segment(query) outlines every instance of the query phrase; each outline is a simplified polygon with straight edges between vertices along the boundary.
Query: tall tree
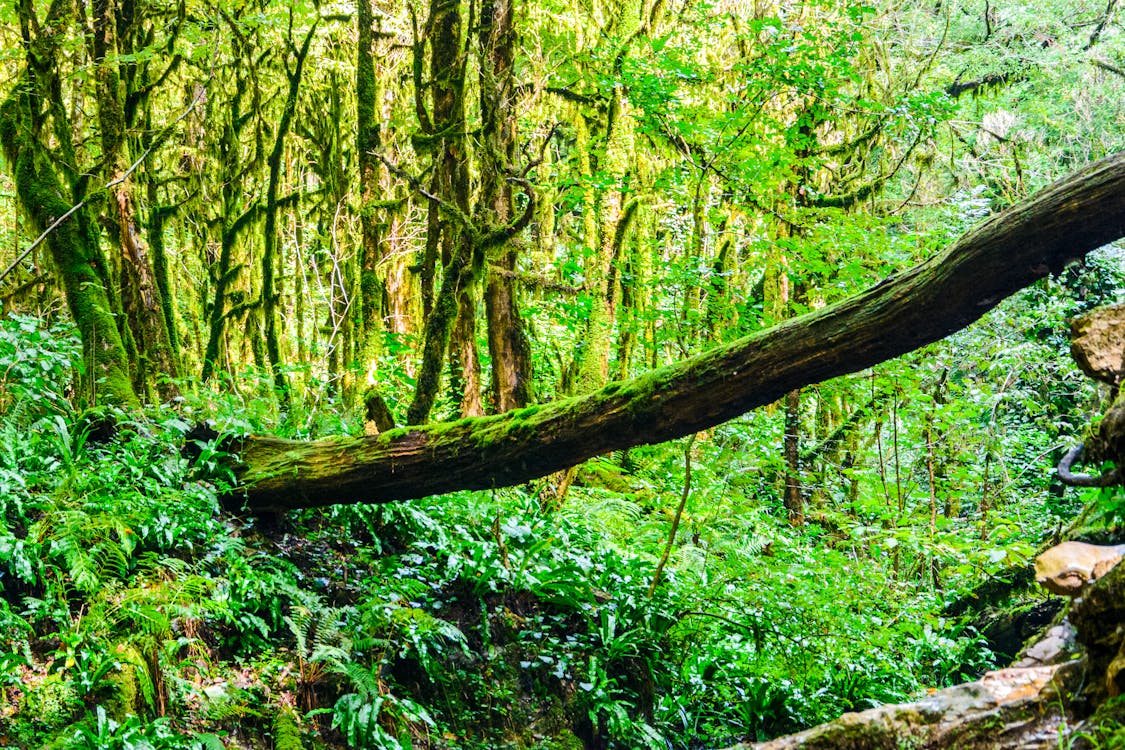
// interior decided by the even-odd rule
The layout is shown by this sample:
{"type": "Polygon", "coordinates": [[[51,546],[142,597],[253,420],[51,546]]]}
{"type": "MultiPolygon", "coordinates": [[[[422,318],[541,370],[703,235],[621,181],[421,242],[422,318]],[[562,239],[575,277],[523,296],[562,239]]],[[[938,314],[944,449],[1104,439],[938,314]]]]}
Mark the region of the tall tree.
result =
{"type": "Polygon", "coordinates": [[[442,368],[451,349],[450,340],[458,324],[453,363],[459,377],[460,405],[463,413],[480,413],[479,365],[475,345],[475,306],[472,301],[474,239],[469,222],[469,180],[465,139],[465,64],[460,3],[455,0],[432,0],[426,25],[430,65],[428,84],[423,82],[425,40],[416,37],[414,55],[416,105],[421,133],[415,141],[432,154],[432,175],[429,187],[426,243],[421,272],[426,323],[416,390],[406,418],[409,425],[427,422],[440,388],[442,368]],[[438,268],[443,269],[437,294],[433,296],[433,282],[438,268]],[[432,92],[429,112],[422,95],[428,88],[432,92]]]}
{"type": "MultiPolygon", "coordinates": [[[[109,185],[102,213],[117,250],[117,265],[123,314],[135,351],[132,364],[134,387],[141,394],[158,393],[164,399],[176,392],[171,380],[180,373],[172,345],[171,321],[166,315],[164,296],[170,293],[170,285],[158,285],[144,235],[138,225],[134,179],[127,174],[135,157],[132,146],[139,141],[127,136],[136,126],[141,106],[154,89],[181,62],[178,55],[165,62],[166,68],[156,81],[150,78],[149,66],[137,44],[153,43],[154,30],[137,17],[140,10],[136,4],[99,1],[92,4],[91,58],[95,66],[96,98],[102,150],[101,175],[109,185]]],[[[179,24],[172,24],[172,43],[179,24]]]]}
{"type": "MultiPolygon", "coordinates": [[[[277,393],[288,404],[289,396],[288,382],[282,367],[282,361],[277,324],[277,305],[282,293],[275,288],[275,275],[278,239],[277,220],[282,163],[286,139],[293,122],[306,59],[320,19],[317,17],[308,30],[300,47],[296,47],[291,38],[287,39],[288,52],[293,58],[292,69],[286,60],[287,91],[280,119],[277,124],[274,143],[267,160],[269,173],[264,211],[264,244],[261,260],[262,274],[261,289],[262,313],[264,321],[266,349],[277,393]]],[[[292,26],[292,11],[290,11],[290,26],[292,26]]]]}
{"type": "MultiPolygon", "coordinates": [[[[515,166],[517,149],[517,121],[514,64],[516,33],[512,0],[484,0],[479,24],[480,58],[481,162],[480,213],[479,224],[502,228],[515,218],[514,195],[510,179],[515,166]]],[[[509,241],[497,246],[486,259],[485,301],[492,390],[496,410],[502,412],[528,405],[532,399],[532,372],[531,347],[519,308],[515,278],[519,244],[509,241]]]]}
{"type": "Polygon", "coordinates": [[[139,403],[131,381],[128,354],[114,315],[119,308],[113,296],[110,272],[88,201],[89,179],[81,176],[77,161],[74,140],[62,92],[62,43],[72,5],[58,0],[52,2],[44,19],[39,18],[32,2],[20,2],[19,11],[26,67],[0,108],[0,143],[16,181],[19,200],[36,231],[51,231],[46,241],[66,295],[68,306],[82,338],[86,368],[85,387],[89,401],[102,400],[129,406],[139,403]]]}
{"type": "Polygon", "coordinates": [[[373,356],[377,336],[387,311],[386,285],[379,275],[378,267],[383,260],[381,228],[375,205],[380,196],[380,180],[382,169],[379,160],[381,141],[379,120],[381,91],[375,68],[375,46],[376,34],[372,0],[357,0],[357,51],[355,69],[355,91],[357,109],[356,128],[356,144],[360,200],[361,248],[360,269],[361,279],[360,290],[361,296],[362,336],[367,357],[373,356]]]}

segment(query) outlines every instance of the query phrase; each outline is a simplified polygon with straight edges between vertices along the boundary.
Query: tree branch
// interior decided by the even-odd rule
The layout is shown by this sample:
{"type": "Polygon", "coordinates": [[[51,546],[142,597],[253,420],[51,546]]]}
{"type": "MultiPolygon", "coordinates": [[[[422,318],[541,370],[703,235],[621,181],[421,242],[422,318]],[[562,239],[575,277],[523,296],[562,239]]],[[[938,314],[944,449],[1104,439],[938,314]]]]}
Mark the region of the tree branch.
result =
{"type": "Polygon", "coordinates": [[[1105,10],[1099,22],[1089,38],[1087,44],[1083,47],[1083,51],[1088,51],[1094,47],[1098,42],[1101,34],[1112,16],[1117,0],[1108,0],[1105,10]]]}
{"type": "Polygon", "coordinates": [[[997,86],[1022,80],[1025,76],[1021,74],[1015,74],[1011,72],[989,73],[978,79],[967,81],[961,81],[959,77],[952,83],[946,87],[945,92],[949,97],[956,99],[962,94],[973,91],[979,88],[990,86],[997,86]]]}
{"type": "Polygon", "coordinates": [[[1108,487],[1120,483],[1122,478],[1120,471],[1116,468],[1100,475],[1076,474],[1072,471],[1074,465],[1082,458],[1084,451],[1084,443],[1079,443],[1064,454],[1057,467],[1057,474],[1059,481],[1068,486],[1075,487],[1108,487]]]}

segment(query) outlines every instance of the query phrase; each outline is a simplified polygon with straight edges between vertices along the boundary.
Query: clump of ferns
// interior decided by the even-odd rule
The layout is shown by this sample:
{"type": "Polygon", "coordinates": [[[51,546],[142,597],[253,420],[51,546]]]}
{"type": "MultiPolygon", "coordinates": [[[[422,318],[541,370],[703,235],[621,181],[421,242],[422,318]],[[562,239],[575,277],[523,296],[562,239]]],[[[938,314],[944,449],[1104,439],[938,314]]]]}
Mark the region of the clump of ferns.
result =
{"type": "Polygon", "coordinates": [[[29,529],[28,539],[39,548],[41,564],[56,568],[64,574],[73,588],[81,595],[91,596],[103,589],[111,579],[123,580],[128,576],[131,568],[131,556],[136,544],[132,531],[122,519],[106,514],[89,513],[84,509],[55,504],[45,510],[29,529]]]}
{"type": "MultiPolygon", "coordinates": [[[[297,670],[297,705],[308,716],[319,722],[321,716],[331,715],[331,729],[338,730],[352,746],[402,747],[398,738],[407,736],[424,737],[434,726],[434,721],[423,707],[405,697],[393,695],[391,687],[383,678],[382,671],[388,654],[395,651],[396,640],[384,636],[388,623],[373,629],[364,614],[351,607],[335,608],[325,605],[318,599],[306,598],[306,603],[295,605],[284,619],[293,635],[297,670]],[[331,709],[319,707],[331,695],[337,696],[331,709]]],[[[442,631],[434,637],[450,637],[436,619],[429,630],[442,631]]]]}
{"type": "Polygon", "coordinates": [[[181,662],[185,650],[193,668],[205,672],[210,662],[210,652],[203,640],[191,634],[198,631],[209,607],[216,606],[210,596],[213,581],[193,572],[184,560],[147,553],[139,557],[132,586],[114,581],[105,594],[91,609],[91,614],[97,616],[111,632],[129,634],[120,642],[136,648],[143,658],[147,684],[142,683],[146,701],[160,717],[167,714],[170,700],[169,678],[180,670],[172,668],[181,662]]]}
{"type": "Polygon", "coordinates": [[[294,653],[297,668],[296,695],[297,706],[307,714],[320,708],[320,696],[317,691],[333,675],[343,674],[348,664],[353,663],[355,653],[365,650],[375,644],[375,639],[354,640],[345,628],[345,622],[353,608],[337,608],[326,605],[317,597],[305,592],[304,601],[291,607],[290,613],[282,618],[294,637],[294,653]]]}

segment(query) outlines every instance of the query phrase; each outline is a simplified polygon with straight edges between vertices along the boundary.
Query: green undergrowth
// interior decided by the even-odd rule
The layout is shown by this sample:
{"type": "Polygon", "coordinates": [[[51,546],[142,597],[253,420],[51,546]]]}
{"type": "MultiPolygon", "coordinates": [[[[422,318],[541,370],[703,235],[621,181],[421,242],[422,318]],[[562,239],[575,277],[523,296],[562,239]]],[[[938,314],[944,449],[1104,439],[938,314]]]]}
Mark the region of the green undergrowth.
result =
{"type": "Polygon", "coordinates": [[[492,493],[459,493],[412,503],[338,506],[262,522],[223,514],[215,498],[226,489],[213,444],[193,466],[181,454],[185,433],[201,407],[190,401],[143,415],[78,413],[65,395],[75,346],[64,330],[44,333],[26,319],[8,319],[0,336],[0,363],[10,368],[0,390],[5,415],[0,422],[0,662],[0,746],[73,748],[702,748],[773,736],[972,677],[991,664],[988,647],[965,622],[940,615],[949,597],[1027,553],[1015,541],[970,545],[954,541],[973,524],[944,519],[933,535],[908,535],[887,520],[885,506],[851,507],[824,498],[810,505],[819,520],[797,530],[784,523],[748,435],[768,443],[768,416],[738,421],[697,440],[694,480],[669,564],[657,586],[651,586],[684,479],[682,445],[640,449],[591,463],[560,501],[555,479],[492,493]],[[942,579],[922,572],[938,558],[942,579]]]}

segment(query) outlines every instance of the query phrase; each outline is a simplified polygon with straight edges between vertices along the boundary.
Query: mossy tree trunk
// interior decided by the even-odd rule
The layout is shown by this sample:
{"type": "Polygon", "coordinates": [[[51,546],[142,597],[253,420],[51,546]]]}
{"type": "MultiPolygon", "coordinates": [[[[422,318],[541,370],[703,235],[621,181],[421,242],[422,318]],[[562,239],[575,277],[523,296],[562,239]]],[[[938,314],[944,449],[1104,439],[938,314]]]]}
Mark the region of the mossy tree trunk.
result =
{"type": "MultiPolygon", "coordinates": [[[[513,0],[485,0],[482,6],[479,33],[481,61],[480,70],[480,90],[482,137],[480,203],[484,226],[503,227],[514,218],[513,190],[506,177],[515,165],[517,143],[514,70],[515,36],[513,0]]],[[[514,276],[518,253],[518,243],[506,242],[495,248],[485,260],[488,266],[484,296],[488,327],[487,332],[491,366],[491,388],[496,411],[503,412],[526,406],[532,400],[532,372],[531,347],[520,313],[514,276]]]]}
{"type": "Polygon", "coordinates": [[[101,401],[133,407],[140,402],[130,377],[129,359],[115,316],[111,277],[100,243],[98,231],[86,203],[87,184],[77,176],[73,146],[58,78],[58,38],[70,7],[63,3],[54,3],[44,24],[34,17],[34,9],[28,2],[19,5],[26,56],[26,69],[0,108],[0,144],[15,180],[19,200],[34,229],[41,233],[77,206],[46,238],[52,259],[66,295],[68,307],[82,338],[85,367],[84,390],[90,403],[101,401]],[[52,154],[46,144],[53,135],[59,154],[52,154]],[[63,164],[65,184],[53,165],[63,164]],[[52,127],[51,137],[46,132],[48,119],[52,127]]]}
{"type": "MultiPolygon", "coordinates": [[[[588,392],[603,385],[608,378],[610,349],[616,321],[617,303],[617,277],[615,264],[619,262],[622,247],[627,239],[629,227],[636,210],[637,202],[626,204],[627,185],[633,153],[634,124],[629,114],[629,104],[622,87],[618,85],[611,92],[604,147],[605,155],[599,170],[609,184],[600,194],[597,201],[597,230],[594,236],[595,242],[588,266],[589,287],[592,298],[583,347],[576,368],[576,392],[588,392]]],[[[622,11],[623,17],[627,15],[627,9],[622,11]]]]}
{"type": "MultiPolygon", "coordinates": [[[[133,158],[127,133],[135,126],[140,104],[152,89],[148,73],[149,62],[133,62],[137,37],[142,34],[133,5],[96,2],[93,6],[93,31],[90,42],[95,69],[96,98],[102,149],[102,177],[111,185],[102,208],[103,220],[116,247],[121,304],[124,320],[135,346],[135,359],[132,367],[134,387],[139,394],[167,399],[177,393],[173,379],[179,375],[179,367],[171,342],[170,319],[166,317],[164,297],[171,290],[158,284],[147,243],[138,227],[133,180],[123,178],[133,158]]],[[[178,64],[174,57],[169,66],[178,64]]]]}
{"type": "MultiPolygon", "coordinates": [[[[241,132],[247,121],[243,111],[242,96],[247,81],[245,70],[238,66],[235,71],[233,91],[226,110],[226,117],[219,140],[221,185],[221,205],[218,220],[219,250],[218,258],[206,257],[204,265],[208,270],[212,287],[211,299],[208,309],[208,334],[203,357],[201,380],[207,382],[220,367],[227,320],[237,311],[229,309],[233,288],[241,267],[235,264],[235,247],[239,233],[248,225],[253,216],[251,210],[237,215],[240,198],[235,187],[244,171],[239,148],[241,132]]],[[[236,35],[232,43],[236,55],[243,51],[242,43],[236,35]]]]}
{"type": "Polygon", "coordinates": [[[291,39],[287,40],[293,60],[292,71],[287,67],[288,87],[281,117],[277,124],[274,143],[267,160],[269,170],[264,217],[264,241],[261,262],[262,273],[261,288],[261,307],[264,323],[265,347],[277,394],[283,403],[287,404],[289,400],[288,381],[282,368],[283,363],[277,327],[277,306],[282,294],[275,280],[278,240],[277,222],[282,165],[286,138],[293,123],[305,62],[318,24],[315,20],[307,32],[300,48],[295,47],[291,39]]]}
{"type": "Polygon", "coordinates": [[[361,241],[359,262],[361,331],[359,349],[369,365],[374,361],[382,347],[381,335],[389,309],[388,291],[382,266],[386,259],[385,246],[385,221],[378,215],[387,211],[378,207],[381,196],[380,180],[384,172],[378,157],[382,142],[380,121],[382,90],[375,66],[376,53],[376,32],[372,0],[359,0],[357,6],[357,46],[355,84],[357,112],[356,140],[360,204],[359,212],[361,241]]]}
{"type": "MultiPolygon", "coordinates": [[[[784,468],[782,499],[791,525],[802,526],[805,518],[800,456],[801,428],[800,414],[801,396],[799,387],[785,393],[784,410],[784,427],[782,453],[784,468]]],[[[794,227],[786,222],[779,226],[774,250],[768,262],[766,274],[767,282],[764,288],[766,313],[771,321],[780,321],[790,317],[794,294],[786,248],[794,232],[794,227]]],[[[798,185],[793,185],[794,193],[798,185]]]]}
{"type": "Polygon", "coordinates": [[[941,253],[850,298],[632,380],[614,383],[587,395],[494,416],[466,419],[450,424],[395,429],[376,436],[300,442],[251,435],[234,447],[241,460],[233,466],[242,488],[229,502],[259,512],[352,502],[388,502],[455,491],[513,485],[572,466],[593,456],[635,445],[665,441],[705,429],[777,400],[792,390],[866,368],[942,338],[972,323],[1008,296],[1125,234],[1125,153],[1091,165],[981,224],[941,253]]]}
{"type": "Polygon", "coordinates": [[[429,192],[426,247],[422,271],[423,298],[426,316],[422,356],[414,397],[406,416],[409,425],[427,422],[441,387],[441,375],[457,324],[452,364],[461,376],[456,384],[462,410],[479,411],[479,364],[476,357],[474,308],[470,287],[474,279],[474,233],[469,223],[469,181],[465,137],[464,87],[465,57],[462,47],[462,18],[458,0],[432,0],[428,22],[432,111],[427,113],[422,96],[427,87],[422,80],[424,44],[416,40],[414,63],[418,118],[421,132],[415,143],[433,153],[433,171],[429,192]],[[432,279],[439,261],[444,268],[436,298],[432,294],[432,279]]]}
{"type": "Polygon", "coordinates": [[[636,208],[637,218],[633,220],[634,227],[627,247],[622,250],[617,276],[620,293],[620,315],[616,353],[615,380],[629,377],[640,334],[646,315],[645,306],[649,296],[646,291],[651,275],[651,264],[649,260],[650,247],[655,233],[655,215],[649,207],[636,208]]]}

